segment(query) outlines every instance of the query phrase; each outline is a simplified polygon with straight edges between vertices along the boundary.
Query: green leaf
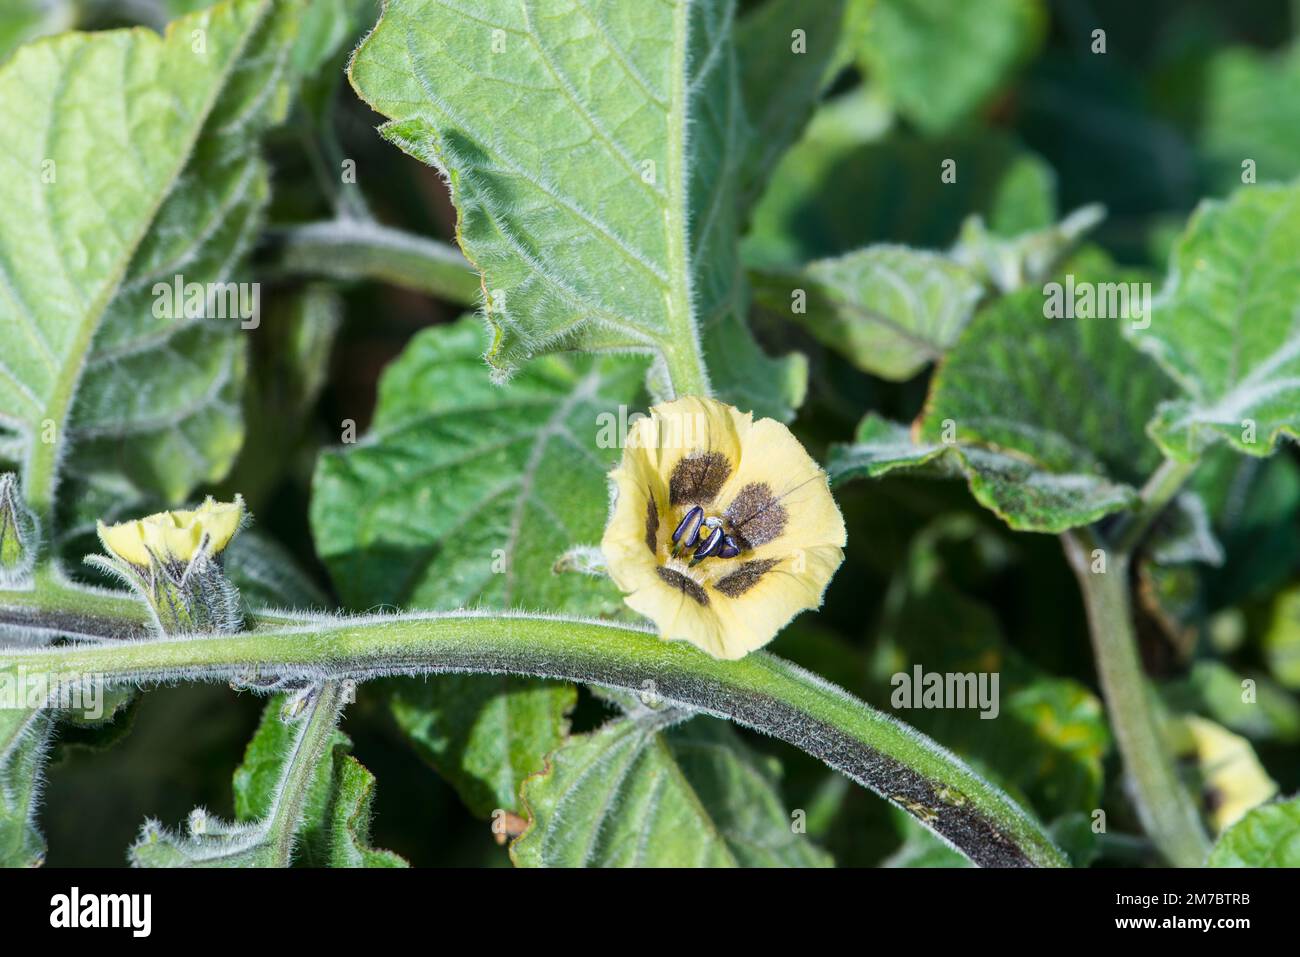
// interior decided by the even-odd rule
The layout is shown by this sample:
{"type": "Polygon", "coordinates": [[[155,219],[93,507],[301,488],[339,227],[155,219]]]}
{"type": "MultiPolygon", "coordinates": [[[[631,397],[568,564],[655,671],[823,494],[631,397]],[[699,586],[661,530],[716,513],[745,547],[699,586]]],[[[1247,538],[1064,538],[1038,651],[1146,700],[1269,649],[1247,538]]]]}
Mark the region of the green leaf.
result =
{"type": "MultiPolygon", "coordinates": [[[[855,443],[832,448],[827,468],[833,482],[879,476],[900,468],[921,468],[933,475],[966,477],[975,498],[1017,530],[1057,533],[1132,506],[1138,494],[1133,485],[1156,465],[1158,457],[1141,428],[1151,411],[1172,389],[1154,365],[1124,342],[1115,319],[1064,319],[1044,317],[1044,296],[1039,289],[1027,289],[1001,299],[980,312],[963,333],[934,380],[924,416],[911,431],[871,414],[861,423],[855,443]]],[[[1079,270],[1078,281],[1095,281],[1099,273],[1091,265],[1079,270]]]]}
{"type": "Polygon", "coordinates": [[[1051,274],[1082,237],[1104,218],[1104,209],[1096,205],[1088,205],[1071,212],[1058,223],[1006,237],[990,231],[978,214],[971,216],[964,225],[958,242],[950,253],[953,259],[964,265],[986,285],[1002,293],[1006,293],[1041,282],[1051,274]]]}
{"type": "Polygon", "coordinates": [[[1163,404],[1150,426],[1152,435],[1169,456],[1184,460],[1195,459],[1211,444],[1220,440],[1241,453],[1260,457],[1272,454],[1282,436],[1300,436],[1300,314],[1294,306],[1300,295],[1300,268],[1293,251],[1300,243],[1300,182],[1286,186],[1264,185],[1242,187],[1229,201],[1206,201],[1194,214],[1173,255],[1168,284],[1160,296],[1148,328],[1129,331],[1137,345],[1152,356],[1181,386],[1183,397],[1163,404]]]}
{"type": "Polygon", "coordinates": [[[1228,608],[1250,600],[1270,596],[1300,568],[1300,467],[1288,456],[1274,456],[1265,460],[1240,455],[1224,444],[1207,451],[1190,483],[1205,502],[1212,518],[1216,536],[1222,542],[1227,560],[1205,584],[1211,609],[1228,608]]]}
{"type": "Polygon", "coordinates": [[[1292,586],[1279,593],[1273,601],[1269,622],[1263,638],[1263,649],[1272,674],[1286,687],[1293,690],[1300,689],[1300,587],[1292,586]]]}
{"type": "Polygon", "coordinates": [[[229,465],[242,436],[237,400],[244,348],[236,320],[157,318],[153,285],[183,274],[185,282],[226,282],[252,238],[267,187],[267,174],[253,147],[256,132],[283,114],[287,91],[277,85],[301,8],[299,0],[233,0],[174,23],[163,39],[146,30],[64,35],[22,49],[0,71],[0,150],[13,168],[0,185],[0,256],[6,272],[0,290],[0,336],[16,345],[0,364],[0,425],[15,431],[25,451],[24,487],[37,514],[48,519],[60,464],[75,478],[69,501],[84,497],[88,483],[116,497],[147,492],[177,502],[199,481],[217,479],[229,465]]]}
{"type": "Polygon", "coordinates": [[[531,822],[528,830],[512,844],[511,853],[517,865],[534,867],[619,866],[829,866],[830,858],[792,828],[793,818],[780,801],[775,782],[775,764],[756,757],[724,723],[701,716],[661,734],[658,730],[682,715],[650,713],[614,719],[589,734],[574,736],[549,758],[546,771],[524,783],[524,796],[531,822]]]}
{"type": "Polygon", "coordinates": [[[869,671],[877,700],[890,703],[893,714],[956,751],[987,777],[1026,796],[1044,821],[1097,807],[1102,795],[1103,763],[1111,742],[1100,699],[1077,681],[1044,673],[1006,643],[994,610],[960,592],[947,578],[940,539],[969,539],[979,527],[968,515],[938,520],[914,538],[910,556],[891,584],[869,671]],[[913,708],[920,691],[916,684],[916,667],[925,674],[997,676],[996,714],[986,701],[967,701],[967,708],[913,708]]]}
{"type": "Polygon", "coordinates": [[[873,246],[836,258],[813,261],[797,274],[764,273],[755,281],[759,298],[776,311],[789,312],[819,339],[842,354],[861,370],[894,381],[906,381],[931,362],[939,359],[954,342],[985,292],[982,284],[973,273],[944,255],[900,246],[873,246]],[[807,314],[794,308],[799,291],[807,294],[807,302],[798,304],[807,314]]]}
{"type": "Polygon", "coordinates": [[[756,270],[753,274],[758,296],[769,309],[790,314],[827,345],[838,350],[862,370],[893,381],[906,381],[931,362],[939,360],[956,341],[981,301],[994,293],[1006,293],[1043,280],[1084,232],[1101,219],[1100,208],[1083,207],[1058,224],[1005,239],[989,232],[977,214],[964,225],[961,240],[948,255],[901,246],[879,245],[812,262],[798,271],[756,270]]]}
{"type": "Polygon", "coordinates": [[[305,572],[286,548],[271,537],[251,528],[243,531],[234,538],[224,554],[225,575],[238,590],[240,598],[246,608],[258,607],[262,608],[325,609],[333,604],[317,584],[305,572]]]}
{"type": "Polygon", "coordinates": [[[277,294],[265,309],[264,323],[252,345],[249,374],[244,393],[245,437],[237,459],[219,490],[224,499],[241,493],[256,515],[265,503],[268,495],[287,473],[294,478],[309,474],[314,462],[318,443],[307,427],[310,415],[327,381],[334,344],[344,314],[340,295],[323,284],[312,284],[302,289],[277,294]]]}
{"type": "Polygon", "coordinates": [[[1254,808],[1221,835],[1211,852],[1207,864],[1212,867],[1300,867],[1300,798],[1294,798],[1254,808]]]}
{"type": "Polygon", "coordinates": [[[857,478],[877,478],[899,469],[939,478],[965,477],[976,500],[1017,530],[1055,533],[1095,521],[1109,513],[1130,507],[1136,500],[1136,489],[1087,474],[1053,474],[1026,459],[977,446],[950,445],[914,441],[908,428],[869,413],[860,425],[853,444],[832,446],[826,468],[833,485],[857,478]]]}
{"type": "Polygon", "coordinates": [[[1249,48],[1231,48],[1218,51],[1209,59],[1196,104],[1200,119],[1198,138],[1213,186],[1226,192],[1242,183],[1244,160],[1253,160],[1255,176],[1265,183],[1288,180],[1300,174],[1300,105],[1294,93],[1300,83],[1300,43],[1277,51],[1262,52],[1249,48]]]}
{"type": "Polygon", "coordinates": [[[49,35],[71,28],[75,20],[75,9],[68,0],[8,0],[0,11],[0,62],[4,61],[17,47],[38,37],[49,35]]]}
{"type": "Polygon", "coordinates": [[[997,91],[1018,63],[1027,59],[1044,32],[1046,15],[1038,0],[987,0],[977,3],[951,3],[946,0],[880,0],[875,5],[865,47],[858,56],[865,72],[880,85],[899,111],[929,135],[942,134],[972,113],[997,91]]]}
{"type": "Polygon", "coordinates": [[[481,363],[482,334],[471,318],[422,332],[383,373],[372,429],[362,442],[325,453],[318,462],[310,511],[318,552],[328,566],[346,605],[363,608],[384,604],[434,609],[455,608],[478,602],[495,607],[563,608],[578,614],[612,613],[622,604],[613,585],[551,572],[556,560],[573,545],[596,543],[603,533],[608,499],[606,473],[616,465],[628,408],[637,407],[645,363],[635,358],[540,357],[504,389],[492,384],[481,363]]]}
{"type": "Polygon", "coordinates": [[[236,819],[232,824],[213,818],[201,807],[190,814],[185,835],[168,833],[152,822],[147,823],[130,854],[135,866],[282,867],[294,862],[314,866],[351,867],[406,866],[400,856],[368,847],[369,812],[374,784],[373,776],[350,756],[350,740],[336,728],[344,688],[336,682],[311,690],[310,698],[282,696],[272,699],[233,779],[236,819]]]}
{"type": "Polygon", "coordinates": [[[420,755],[452,783],[471,812],[486,819],[498,810],[521,812],[520,787],[525,779],[542,768],[546,754],[561,744],[569,726],[568,715],[577,703],[577,691],[573,685],[513,677],[450,676],[418,680],[405,680],[389,682],[389,704],[392,715],[420,755]]]}
{"type": "Polygon", "coordinates": [[[45,843],[35,819],[41,777],[55,722],[49,711],[6,707],[0,709],[0,866],[7,867],[39,866],[45,858],[45,843]]]}
{"type": "Polygon", "coordinates": [[[1289,742],[1300,740],[1300,704],[1282,688],[1265,677],[1257,675],[1243,676],[1219,661],[1203,660],[1195,663],[1189,675],[1178,682],[1164,685],[1161,689],[1171,710],[1200,713],[1231,730],[1256,740],[1274,740],[1289,742]]]}
{"type": "Polygon", "coordinates": [[[841,26],[846,0],[825,0],[812,12],[804,0],[767,0],[741,17],[736,32],[741,88],[753,131],[741,165],[742,206],[748,208],[765,187],[768,177],[784,152],[795,142],[811,115],[812,108],[836,72],[841,26]]]}
{"type": "MultiPolygon", "coordinates": [[[[402,859],[388,851],[376,851],[368,846],[370,807],[373,798],[374,776],[351,755],[351,740],[339,730],[332,731],[327,758],[320,763],[313,775],[302,821],[297,831],[296,859],[310,866],[353,867],[404,866],[402,859]]],[[[273,815],[286,758],[294,744],[295,728],[282,718],[282,711],[290,699],[282,696],[272,699],[233,779],[235,814],[240,822],[256,822],[273,815]]]]}
{"type": "Polygon", "coordinates": [[[293,54],[294,71],[301,77],[312,77],[345,49],[356,42],[358,33],[374,16],[379,5],[377,0],[311,0],[304,14],[293,54]]]}
{"type": "MultiPolygon", "coordinates": [[[[625,8],[552,0],[522,5],[511,0],[478,3],[472,16],[436,0],[388,4],[378,24],[354,56],[349,75],[360,96],[391,121],[380,129],[387,139],[446,174],[458,214],[457,237],[468,259],[484,275],[484,311],[493,333],[487,357],[500,376],[510,374],[528,358],[563,349],[639,351],[659,357],[676,393],[702,393],[708,386],[704,355],[722,397],[759,375],[765,383],[776,372],[753,344],[743,322],[747,298],[737,260],[739,206],[735,189],[748,131],[737,77],[731,0],[661,3],[625,8]]],[[[756,389],[761,412],[790,417],[792,396],[756,389]]]]}
{"type": "MultiPolygon", "coordinates": [[[[506,390],[492,384],[482,364],[482,333],[472,318],[421,333],[384,373],[372,430],[363,443],[323,454],[318,463],[310,509],[315,542],[346,605],[363,609],[382,604],[439,610],[473,606],[543,609],[607,616],[622,613],[621,596],[608,580],[554,572],[556,562],[572,546],[599,542],[607,514],[607,473],[617,461],[628,408],[639,405],[645,363],[640,359],[542,357],[525,367],[506,390]]],[[[519,810],[518,786],[563,739],[574,700],[573,687],[511,676],[446,676],[423,682],[402,681],[392,684],[392,712],[422,754],[453,783],[471,809],[485,817],[497,809],[519,810]]]]}
{"type": "Polygon", "coordinates": [[[979,213],[999,237],[1050,227],[1056,219],[1055,177],[1045,162],[1003,134],[985,132],[930,142],[890,128],[888,114],[877,99],[855,90],[821,105],[799,142],[785,154],[755,211],[743,248],[746,263],[770,266],[795,266],[881,241],[935,249],[951,246],[968,216],[979,213]],[[956,162],[956,182],[940,180],[946,159],[956,162]]]}
{"type": "Polygon", "coordinates": [[[376,849],[370,846],[369,831],[375,784],[374,776],[354,758],[343,752],[349,745],[335,745],[335,770],[336,778],[329,810],[329,841],[327,866],[338,868],[400,868],[409,866],[404,859],[391,851],[376,849]]]}

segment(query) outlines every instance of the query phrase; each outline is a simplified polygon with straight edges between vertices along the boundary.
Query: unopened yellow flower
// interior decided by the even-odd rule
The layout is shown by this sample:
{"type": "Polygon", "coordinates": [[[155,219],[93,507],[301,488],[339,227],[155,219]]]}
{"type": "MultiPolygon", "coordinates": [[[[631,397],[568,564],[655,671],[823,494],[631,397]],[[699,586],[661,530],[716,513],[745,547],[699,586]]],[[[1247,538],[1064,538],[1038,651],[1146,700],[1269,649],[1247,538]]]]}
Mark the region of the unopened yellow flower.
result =
{"type": "Polygon", "coordinates": [[[785,426],[771,419],[759,419],[713,399],[688,397],[654,407],[630,429],[621,463],[611,474],[616,498],[601,546],[611,575],[631,608],[654,621],[664,639],[689,641],[717,658],[736,659],[768,643],[797,612],[819,606],[826,586],[843,559],[845,528],[824,473],[785,426]]]}
{"type": "Polygon", "coordinates": [[[230,503],[217,502],[210,496],[196,509],[159,512],[140,519],[109,525],[99,521],[97,531],[102,544],[109,553],[130,564],[142,568],[150,567],[152,557],[163,563],[189,563],[204,546],[208,555],[217,555],[228,545],[244,519],[244,502],[239,495],[230,503]]]}

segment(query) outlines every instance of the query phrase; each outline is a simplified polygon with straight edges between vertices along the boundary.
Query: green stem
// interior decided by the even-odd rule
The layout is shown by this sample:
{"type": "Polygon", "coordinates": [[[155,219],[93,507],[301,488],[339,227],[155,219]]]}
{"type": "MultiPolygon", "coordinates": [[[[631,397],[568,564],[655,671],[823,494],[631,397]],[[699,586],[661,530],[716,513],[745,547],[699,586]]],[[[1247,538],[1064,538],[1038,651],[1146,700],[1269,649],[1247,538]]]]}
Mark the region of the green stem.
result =
{"type": "Polygon", "coordinates": [[[1110,550],[1103,570],[1093,572],[1093,555],[1097,542],[1083,529],[1062,535],[1067,557],[1082,591],[1091,634],[1098,675],[1106,702],[1108,717],[1133,788],[1135,804],[1147,834],[1170,862],[1181,867],[1201,866],[1210,849],[1194,802],[1179,778],[1163,736],[1139,656],[1129,591],[1129,554],[1110,550]]]}
{"type": "Polygon", "coordinates": [[[359,219],[337,219],[278,229],[267,235],[263,264],[274,274],[320,276],[345,280],[366,279],[379,281],[446,299],[461,305],[474,305],[481,293],[481,282],[459,250],[450,245],[359,219]]]}
{"type": "Polygon", "coordinates": [[[1182,462],[1166,459],[1152,474],[1141,491],[1141,504],[1125,525],[1116,533],[1117,550],[1129,557],[1141,543],[1151,525],[1186,482],[1197,466],[1197,461],[1182,462]]]}
{"type": "Polygon", "coordinates": [[[694,341],[678,342],[671,348],[666,348],[663,355],[668,377],[674,397],[688,395],[711,396],[708,374],[694,341]]]}
{"type": "Polygon", "coordinates": [[[285,770],[277,789],[278,799],[266,827],[274,844],[274,865],[287,868],[291,863],[295,837],[304,815],[312,781],[331,743],[344,703],[343,683],[336,681],[326,681],[318,688],[310,705],[310,713],[301,719],[303,723],[285,763],[285,770]]]}
{"type": "MultiPolygon", "coordinates": [[[[719,661],[686,644],[664,642],[642,629],[602,622],[531,615],[456,613],[349,618],[307,617],[290,627],[256,617],[254,630],[239,634],[0,650],[0,668],[19,674],[44,674],[52,684],[98,679],[108,685],[186,680],[224,680],[259,685],[267,681],[320,682],[394,674],[461,673],[511,673],[575,681],[639,692],[651,688],[664,699],[765,732],[795,745],[916,816],[977,863],[990,866],[1064,866],[1066,861],[1029,813],[937,744],[826,682],[778,658],[759,652],[738,661],[719,661]]],[[[0,625],[6,620],[9,593],[0,592],[0,625]]],[[[108,610],[102,595],[93,600],[100,614],[108,610]]]]}

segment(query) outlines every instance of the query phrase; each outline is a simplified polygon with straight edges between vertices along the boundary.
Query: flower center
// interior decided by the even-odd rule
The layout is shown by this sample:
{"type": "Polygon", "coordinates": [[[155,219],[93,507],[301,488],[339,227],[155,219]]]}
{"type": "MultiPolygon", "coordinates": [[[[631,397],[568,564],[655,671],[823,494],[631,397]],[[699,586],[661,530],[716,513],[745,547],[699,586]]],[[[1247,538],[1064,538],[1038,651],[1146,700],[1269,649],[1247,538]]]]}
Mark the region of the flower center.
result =
{"type": "Polygon", "coordinates": [[[672,544],[671,554],[675,559],[684,549],[695,549],[688,565],[692,567],[708,557],[733,558],[739,555],[741,550],[735,539],[724,531],[722,518],[706,515],[702,507],[697,505],[689,510],[678,525],[671,538],[672,544]]]}

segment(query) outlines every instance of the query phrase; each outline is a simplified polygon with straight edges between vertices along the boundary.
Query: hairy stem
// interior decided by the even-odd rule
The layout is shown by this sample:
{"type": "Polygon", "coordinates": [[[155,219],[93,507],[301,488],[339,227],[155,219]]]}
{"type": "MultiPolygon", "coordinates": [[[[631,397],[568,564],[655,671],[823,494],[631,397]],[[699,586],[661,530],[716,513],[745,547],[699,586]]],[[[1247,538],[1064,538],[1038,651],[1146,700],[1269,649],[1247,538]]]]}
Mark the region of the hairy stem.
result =
{"type": "Polygon", "coordinates": [[[1164,740],[1138,652],[1128,584],[1129,556],[1123,552],[1109,552],[1104,571],[1093,571],[1093,552],[1097,542],[1084,529],[1062,535],[1067,557],[1082,591],[1092,639],[1097,670],[1106,703],[1108,716],[1131,783],[1133,797],[1145,830],[1166,858],[1178,867],[1202,866],[1210,848],[1195,803],[1179,778],[1164,740]]]}
{"type": "Polygon", "coordinates": [[[674,397],[689,395],[707,396],[711,394],[708,374],[701,357],[695,346],[690,342],[676,344],[670,348],[666,348],[663,355],[669,381],[674,397]]]}
{"type": "MultiPolygon", "coordinates": [[[[516,614],[457,613],[348,618],[308,617],[289,627],[258,616],[253,630],[242,634],[74,644],[32,649],[0,649],[0,668],[17,676],[41,674],[54,685],[98,679],[108,685],[183,680],[225,680],[261,687],[276,681],[325,682],[401,673],[511,673],[576,681],[640,692],[650,689],[667,701],[725,718],[788,741],[908,811],[975,862],[987,866],[1063,866],[1066,861],[1030,814],[937,744],[836,687],[774,656],[758,652],[738,661],[717,661],[687,644],[663,642],[642,629],[594,621],[516,614]]],[[[6,593],[0,592],[0,625],[7,616],[6,593]]]]}
{"type": "Polygon", "coordinates": [[[1142,541],[1151,525],[1182,487],[1194,471],[1198,463],[1194,461],[1188,462],[1178,462],[1167,458],[1153,473],[1141,491],[1141,505],[1129,518],[1127,523],[1119,529],[1116,538],[1118,550],[1126,556],[1130,556],[1142,541]]]}
{"type": "Polygon", "coordinates": [[[309,707],[309,713],[302,718],[303,725],[286,760],[284,773],[278,787],[275,805],[267,826],[275,845],[275,866],[288,867],[291,863],[296,833],[304,815],[312,780],[331,743],[344,703],[343,684],[338,681],[326,681],[318,688],[309,707]]]}
{"type": "Polygon", "coordinates": [[[274,274],[320,276],[343,280],[362,279],[375,280],[446,299],[461,305],[472,305],[479,300],[481,281],[457,248],[450,245],[360,219],[335,219],[276,230],[266,236],[262,254],[265,266],[274,274]]]}

